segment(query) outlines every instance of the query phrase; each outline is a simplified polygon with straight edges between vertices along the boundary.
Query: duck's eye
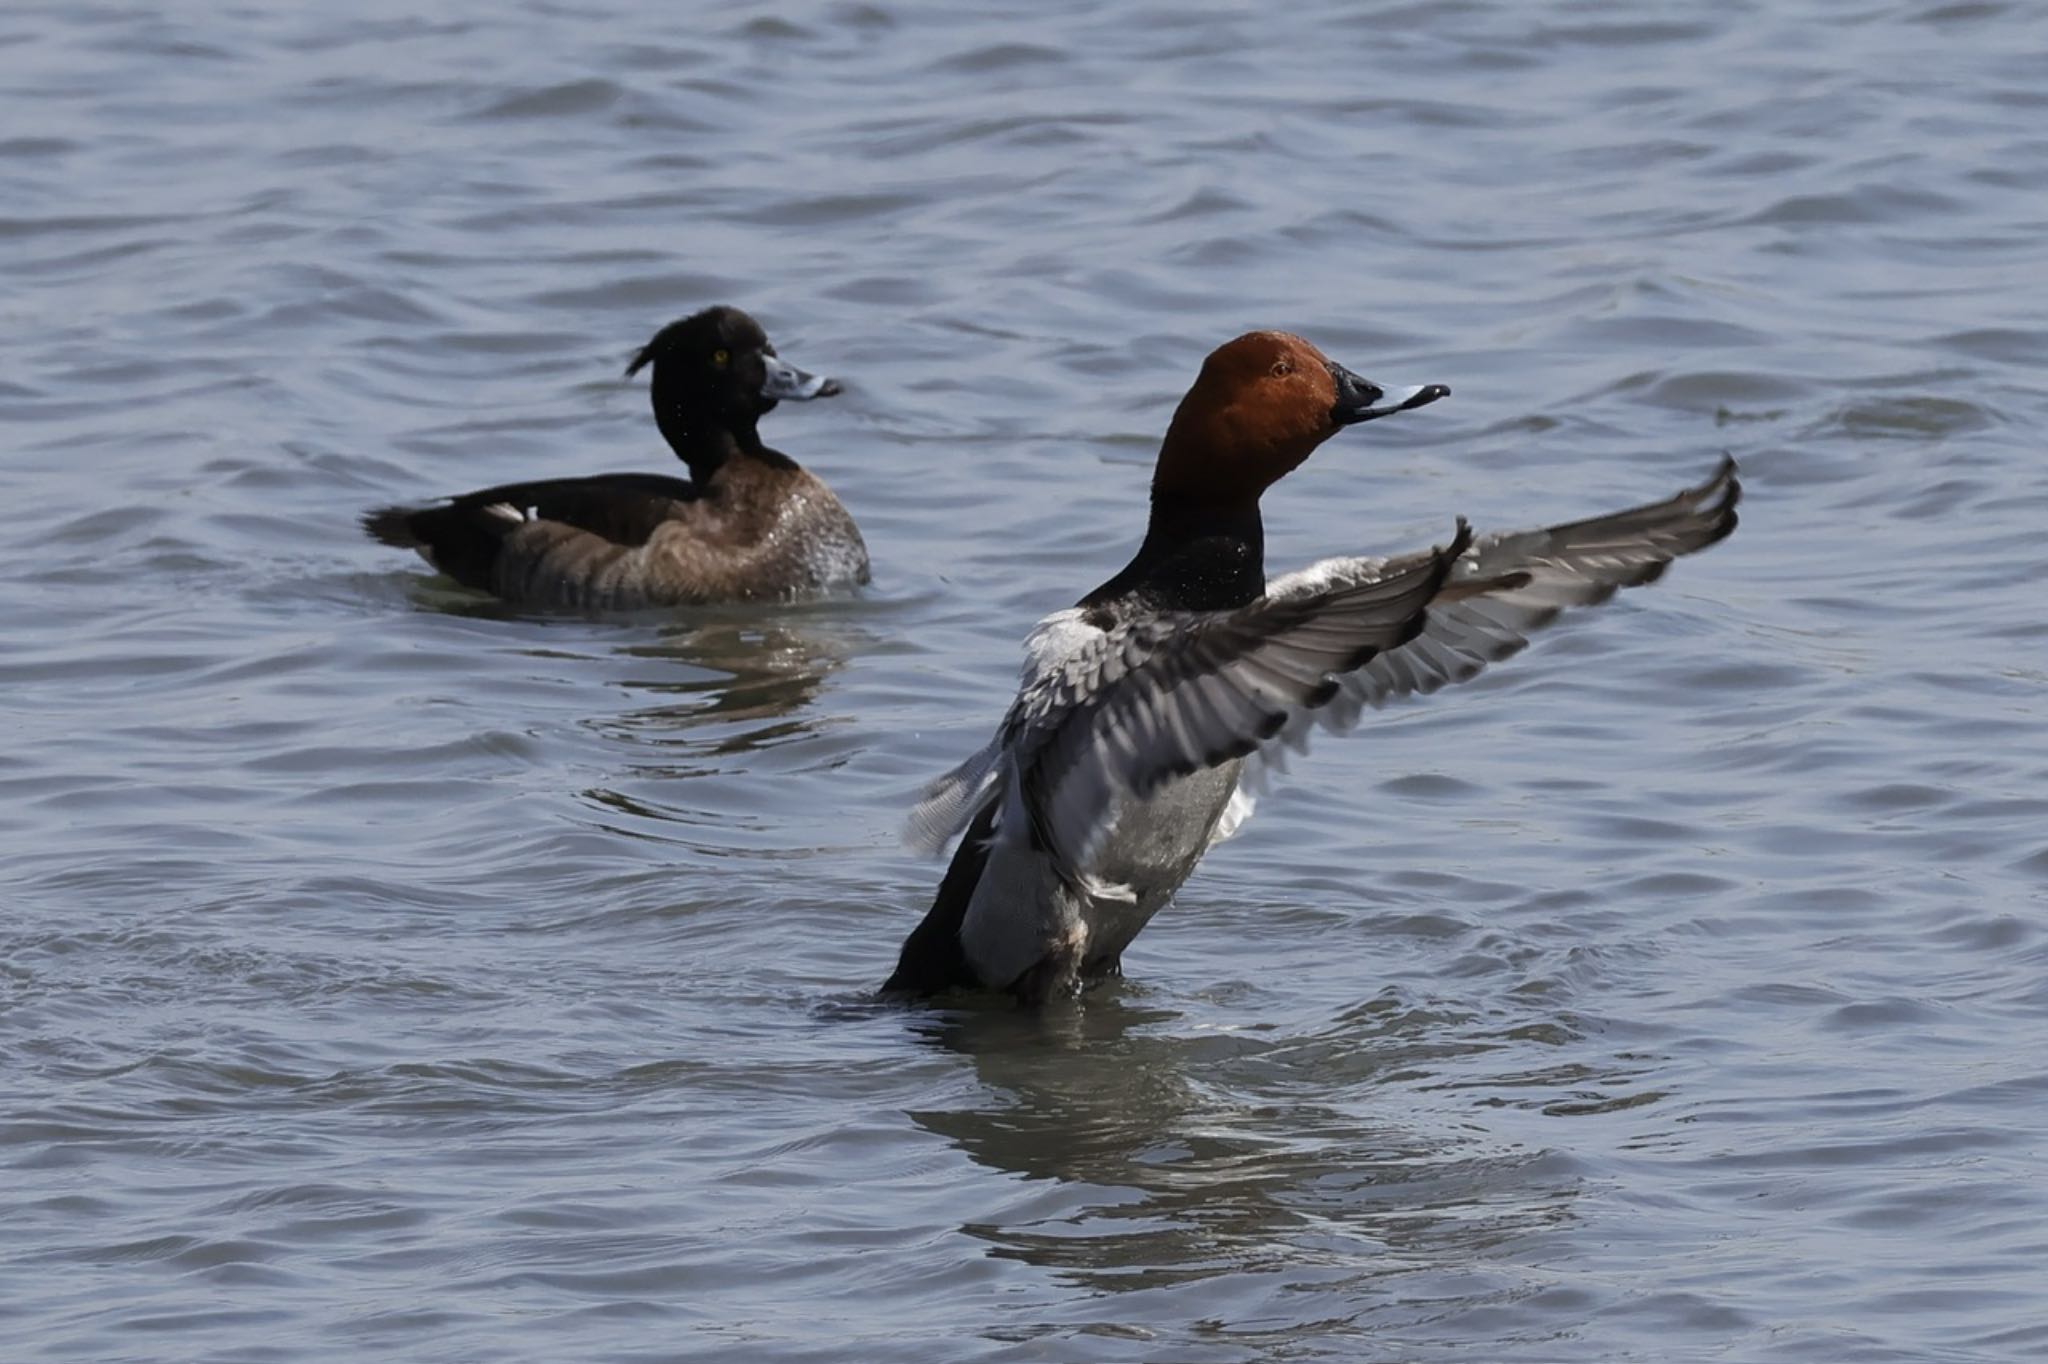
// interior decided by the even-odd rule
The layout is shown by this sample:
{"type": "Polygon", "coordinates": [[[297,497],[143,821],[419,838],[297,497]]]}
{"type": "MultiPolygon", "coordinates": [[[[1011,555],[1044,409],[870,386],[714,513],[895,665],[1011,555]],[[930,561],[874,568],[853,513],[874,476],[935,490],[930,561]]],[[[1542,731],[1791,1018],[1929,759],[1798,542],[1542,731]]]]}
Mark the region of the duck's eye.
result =
{"type": "Polygon", "coordinates": [[[724,349],[717,349],[712,354],[712,363],[715,368],[722,370],[728,366],[730,359],[730,353],[724,349]]]}
{"type": "Polygon", "coordinates": [[[1281,359],[1274,362],[1270,372],[1275,377],[1286,377],[1294,372],[1294,368],[1290,360],[1281,359]]]}

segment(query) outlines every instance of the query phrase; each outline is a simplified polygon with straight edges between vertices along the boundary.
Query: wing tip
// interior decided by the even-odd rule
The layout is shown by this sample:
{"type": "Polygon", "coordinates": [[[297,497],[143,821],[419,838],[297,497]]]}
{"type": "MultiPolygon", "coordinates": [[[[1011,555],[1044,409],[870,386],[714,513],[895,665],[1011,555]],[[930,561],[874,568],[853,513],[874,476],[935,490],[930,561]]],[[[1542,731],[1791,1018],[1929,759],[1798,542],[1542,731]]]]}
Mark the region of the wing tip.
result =
{"type": "Polygon", "coordinates": [[[1730,536],[1740,523],[1738,507],[1745,490],[1739,476],[1739,465],[1731,453],[1725,453],[1709,478],[1685,494],[1685,499],[1699,519],[1697,539],[1680,550],[1681,554],[1704,549],[1730,536]]]}
{"type": "Polygon", "coordinates": [[[1447,566],[1449,561],[1454,561],[1463,555],[1471,546],[1474,536],[1469,522],[1465,516],[1461,514],[1456,516],[1454,534],[1451,544],[1441,552],[1447,566]]]}

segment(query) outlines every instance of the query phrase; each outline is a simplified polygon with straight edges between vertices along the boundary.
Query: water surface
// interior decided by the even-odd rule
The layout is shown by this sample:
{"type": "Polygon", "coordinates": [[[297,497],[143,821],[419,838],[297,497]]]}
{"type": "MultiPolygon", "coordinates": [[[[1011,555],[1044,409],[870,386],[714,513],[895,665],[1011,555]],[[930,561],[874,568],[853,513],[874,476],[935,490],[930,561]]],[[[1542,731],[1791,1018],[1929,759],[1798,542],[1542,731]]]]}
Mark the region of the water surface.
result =
{"type": "Polygon", "coordinates": [[[10,1360],[1788,1360],[2011,1361],[2045,1352],[2048,815],[2043,580],[2048,15],[2004,3],[1023,5],[397,7],[47,5],[0,17],[0,417],[5,423],[0,780],[0,1353],[10,1360]],[[1665,495],[1735,453],[1750,491],[1737,537],[1466,686],[1317,747],[1079,1012],[901,1012],[868,1002],[940,872],[896,842],[911,794],[983,738],[1008,695],[1024,630],[1119,567],[1136,541],[1155,440],[1207,349],[1248,326],[1288,326],[1382,383],[1449,382],[1453,400],[1340,437],[1267,501],[1272,563],[1428,543],[1463,512],[1483,528],[1575,516],[1665,495]],[[847,381],[843,398],[775,413],[770,437],[833,482],[867,531],[877,582],[857,599],[605,621],[527,615],[472,598],[356,532],[363,507],[541,474],[661,467],[665,456],[625,359],[663,321],[720,300],[748,307],[794,360],[847,381]]]}

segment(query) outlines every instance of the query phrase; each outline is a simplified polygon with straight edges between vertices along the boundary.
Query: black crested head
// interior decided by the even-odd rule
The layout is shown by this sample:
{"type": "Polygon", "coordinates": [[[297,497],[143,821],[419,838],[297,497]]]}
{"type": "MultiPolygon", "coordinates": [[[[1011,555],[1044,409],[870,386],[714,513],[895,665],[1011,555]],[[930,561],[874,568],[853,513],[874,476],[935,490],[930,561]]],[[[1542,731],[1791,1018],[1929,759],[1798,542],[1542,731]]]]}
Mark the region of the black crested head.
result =
{"type": "Polygon", "coordinates": [[[664,361],[695,362],[698,369],[714,368],[714,356],[722,349],[729,357],[764,351],[773,354],[764,329],[748,314],[735,307],[719,304],[664,326],[637,353],[625,371],[629,377],[648,365],[664,361]]]}
{"type": "Polygon", "coordinates": [[[713,425],[736,431],[747,430],[782,399],[805,400],[837,394],[841,388],[835,380],[804,372],[780,358],[761,325],[742,309],[719,304],[663,327],[634,357],[626,371],[628,377],[651,365],[653,372],[652,399],[658,416],[686,427],[713,425]]]}

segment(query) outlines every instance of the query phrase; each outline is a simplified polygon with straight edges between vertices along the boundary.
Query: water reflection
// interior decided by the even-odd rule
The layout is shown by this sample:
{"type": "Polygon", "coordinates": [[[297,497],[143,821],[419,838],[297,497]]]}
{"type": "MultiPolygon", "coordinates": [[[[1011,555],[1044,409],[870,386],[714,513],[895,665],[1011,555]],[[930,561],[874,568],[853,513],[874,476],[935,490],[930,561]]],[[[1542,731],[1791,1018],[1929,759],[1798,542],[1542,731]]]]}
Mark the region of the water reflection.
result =
{"type": "Polygon", "coordinates": [[[461,588],[440,577],[412,578],[406,592],[415,608],[455,617],[565,627],[562,640],[529,652],[585,658],[593,631],[629,630],[630,641],[605,648],[603,654],[629,670],[609,680],[629,696],[663,698],[658,703],[590,719],[591,728],[610,738],[716,756],[732,756],[770,747],[813,732],[817,722],[798,717],[818,698],[827,679],[874,638],[854,617],[862,604],[851,600],[801,604],[757,603],[597,615],[539,612],[461,588]]]}
{"type": "MultiPolygon", "coordinates": [[[[1582,1185],[1576,1161],[1488,1139],[1437,1109],[1415,1119],[1419,1057],[1478,1050],[1451,1030],[1453,1021],[1423,1010],[1389,1010],[1379,1021],[1339,1020],[1328,1032],[1297,1038],[1239,1033],[1187,1034],[1182,1016],[1131,994],[1091,996],[1088,1007],[1033,1016],[997,1008],[914,1017],[911,1025],[925,1042],[970,1058],[987,1099],[970,1107],[912,1111],[910,1118],[986,1167],[1062,1186],[1064,1197],[1037,1193],[1004,1218],[963,1227],[995,1254],[1063,1272],[1100,1291],[1154,1288],[1258,1271],[1371,1280],[1435,1267],[1469,1276],[1475,1264],[1503,1259],[1568,1221],[1582,1185]],[[1349,1086],[1330,1082],[1346,1070],[1363,1078],[1349,1086]]],[[[1482,1276],[1464,1287],[1481,1298],[1495,1298],[1505,1287],[1482,1276]]]]}
{"type": "Polygon", "coordinates": [[[583,789],[583,799],[604,809],[603,827],[633,836],[682,841],[710,855],[786,853],[790,838],[789,810],[818,808],[819,796],[804,789],[813,773],[828,776],[859,748],[858,730],[849,717],[817,704],[832,677],[871,642],[861,624],[825,609],[772,615],[736,608],[663,621],[654,641],[643,635],[609,649],[611,697],[632,703],[623,709],[585,719],[581,726],[601,739],[612,764],[603,784],[583,789]]]}
{"type": "Polygon", "coordinates": [[[464,657],[500,655],[490,666],[490,706],[502,709],[516,700],[555,721],[534,733],[565,740],[537,750],[536,765],[596,819],[587,826],[605,833],[681,846],[715,857],[785,855],[792,843],[791,812],[834,808],[845,799],[836,779],[872,740],[855,707],[820,703],[850,660],[886,646],[896,604],[864,597],[596,615],[525,610],[427,578],[407,589],[434,652],[462,649],[464,657]]]}
{"type": "Polygon", "coordinates": [[[664,625],[659,642],[629,644],[614,650],[614,657],[647,665],[615,683],[632,697],[662,698],[658,704],[639,707],[592,723],[609,736],[665,749],[722,757],[762,750],[813,733],[823,721],[810,710],[830,676],[843,666],[861,641],[845,623],[763,621],[758,614],[746,619],[696,619],[664,625]]]}

